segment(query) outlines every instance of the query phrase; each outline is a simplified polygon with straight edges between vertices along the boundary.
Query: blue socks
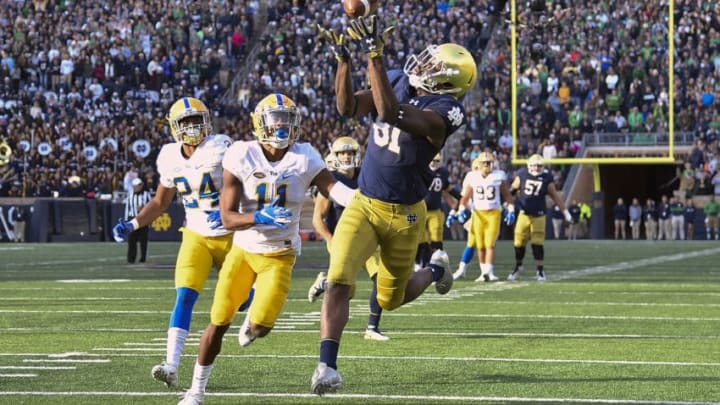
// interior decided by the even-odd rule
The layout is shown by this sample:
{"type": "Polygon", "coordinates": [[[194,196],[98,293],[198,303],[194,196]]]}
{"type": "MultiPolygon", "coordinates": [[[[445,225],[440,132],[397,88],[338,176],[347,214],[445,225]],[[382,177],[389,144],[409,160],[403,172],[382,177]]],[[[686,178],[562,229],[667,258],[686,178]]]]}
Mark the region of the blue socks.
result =
{"type": "Polygon", "coordinates": [[[326,339],[322,339],[320,347],[320,362],[324,362],[330,367],[337,370],[337,357],[339,346],[339,342],[334,340],[326,339]]]}
{"type": "Polygon", "coordinates": [[[462,254],[461,261],[462,262],[467,264],[471,261],[476,252],[476,249],[472,247],[468,246],[466,246],[462,254]]]}
{"type": "Polygon", "coordinates": [[[176,302],[171,315],[169,327],[176,327],[185,330],[189,330],[190,326],[193,308],[196,301],[199,295],[197,291],[185,287],[177,288],[176,302]]]}

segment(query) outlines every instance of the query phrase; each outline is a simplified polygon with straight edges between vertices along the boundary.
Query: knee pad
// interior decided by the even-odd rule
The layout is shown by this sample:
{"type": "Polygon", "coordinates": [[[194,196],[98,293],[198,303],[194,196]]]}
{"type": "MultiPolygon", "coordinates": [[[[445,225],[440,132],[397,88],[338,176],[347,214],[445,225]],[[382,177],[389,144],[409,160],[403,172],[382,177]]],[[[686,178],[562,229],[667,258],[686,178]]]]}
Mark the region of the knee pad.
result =
{"type": "Polygon", "coordinates": [[[443,248],[443,242],[441,241],[436,241],[430,243],[431,252],[434,252],[436,250],[442,250],[443,248]]]}
{"type": "Polygon", "coordinates": [[[523,247],[514,247],[515,251],[515,255],[516,261],[521,262],[523,259],[524,258],[526,249],[525,246],[521,246],[523,247]]]}
{"type": "Polygon", "coordinates": [[[177,327],[185,330],[189,330],[194,305],[199,295],[197,291],[184,287],[182,287],[177,290],[176,302],[170,320],[170,327],[177,327]]]}
{"type": "Polygon", "coordinates": [[[540,261],[544,260],[544,247],[545,246],[541,245],[532,244],[531,246],[532,248],[534,259],[540,261]]]}

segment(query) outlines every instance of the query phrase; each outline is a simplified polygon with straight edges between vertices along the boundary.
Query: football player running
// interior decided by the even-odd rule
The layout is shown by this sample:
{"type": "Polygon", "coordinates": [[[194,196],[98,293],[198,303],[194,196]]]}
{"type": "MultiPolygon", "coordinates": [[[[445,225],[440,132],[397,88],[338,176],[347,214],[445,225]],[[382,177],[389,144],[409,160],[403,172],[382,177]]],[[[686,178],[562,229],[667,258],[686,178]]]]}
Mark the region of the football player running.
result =
{"type": "Polygon", "coordinates": [[[518,195],[518,205],[520,210],[514,232],[514,245],[516,265],[512,273],[508,276],[508,280],[517,280],[524,270],[522,265],[525,253],[527,241],[530,241],[532,250],[536,265],[536,281],[546,281],[544,269],[544,250],[546,215],[546,196],[549,195],[562,212],[566,221],[571,222],[572,218],[555,186],[552,176],[546,171],[542,169],[542,157],[535,153],[527,160],[527,168],[522,168],[511,184],[511,192],[518,195]]]}
{"type": "Polygon", "coordinates": [[[181,230],[182,240],[176,260],[175,275],[176,300],[169,323],[165,361],[151,369],[152,376],[169,387],[177,385],[177,372],[190,326],[193,308],[213,266],[220,268],[232,242],[231,231],[222,226],[219,210],[219,193],[223,187],[222,170],[222,159],[232,140],[227,135],[212,134],[212,125],[209,111],[201,100],[190,97],[185,97],[178,100],[172,105],[166,118],[170,126],[171,133],[176,141],[163,146],[157,158],[157,168],[160,177],[155,196],[131,222],[121,221],[113,228],[114,239],[120,243],[135,229],[148,225],[164,212],[177,195],[181,196],[187,223],[181,230]]]}
{"type": "Polygon", "coordinates": [[[320,194],[346,205],[355,191],[338,182],[326,168],[322,157],[310,144],[297,142],[299,136],[301,116],[295,103],[285,95],[274,93],[262,99],[251,114],[256,140],[235,142],[227,151],[222,161],[224,186],[220,204],[222,222],[226,229],[235,231],[231,248],[219,273],[211,310],[210,321],[201,338],[191,386],[180,404],[201,404],[216,356],[221,352],[223,336],[229,328],[238,307],[255,284],[254,299],[248,311],[248,319],[240,328],[239,341],[242,347],[249,345],[257,338],[264,337],[271,331],[286,301],[296,256],[300,253],[301,241],[299,234],[300,211],[308,188],[316,186],[320,194]]]}
{"type": "Polygon", "coordinates": [[[494,275],[495,245],[500,231],[500,220],[502,207],[500,197],[508,204],[504,221],[511,226],[515,219],[515,211],[509,189],[506,183],[507,177],[502,170],[493,170],[493,155],[488,152],[482,152],[475,160],[471,166],[479,168],[468,173],[463,183],[463,194],[458,207],[458,219],[462,224],[470,217],[471,221],[467,247],[476,247],[482,275],[474,281],[495,281],[499,279],[494,275]],[[472,197],[473,204],[472,215],[467,207],[472,197]]]}
{"type": "Polygon", "coordinates": [[[427,268],[413,272],[416,250],[425,229],[426,213],[424,197],[432,180],[429,163],[445,144],[446,139],[465,123],[465,111],[459,99],[476,83],[476,66],[472,55],[462,46],[451,43],[428,46],[421,54],[409,56],[403,71],[386,71],[383,59],[383,48],[392,28],[381,30],[375,15],[367,19],[359,18],[351,21],[347,32],[367,56],[370,90],[353,91],[349,53],[345,45],[345,37],[320,27],[320,35],[327,40],[338,61],[335,81],[336,105],[339,112],[347,117],[373,116],[374,120],[369,137],[363,167],[358,180],[359,190],[346,208],[336,227],[331,248],[328,280],[321,312],[321,337],[319,363],[311,379],[311,391],[319,395],[334,392],[342,387],[342,378],[337,369],[337,359],[341,336],[349,317],[349,299],[358,274],[364,262],[380,247],[380,260],[377,278],[377,301],[384,310],[392,310],[417,298],[433,281],[439,294],[445,294],[451,289],[453,281],[446,252],[439,250],[434,253],[427,268]]]}
{"type": "MultiPolygon", "coordinates": [[[[475,256],[476,250],[474,247],[474,239],[472,233],[470,232],[470,228],[472,221],[463,223],[463,227],[468,233],[468,237],[465,248],[464,248],[458,268],[453,274],[453,279],[456,280],[465,277],[467,264],[471,261],[473,256],[475,256]]],[[[458,214],[456,209],[452,209],[448,214],[446,220],[446,227],[451,228],[454,222],[458,221],[458,214]]],[[[476,157],[471,164],[471,170],[478,170],[480,167],[480,162],[476,157]]],[[[461,189],[464,190],[469,172],[467,173],[463,181],[461,189]]],[[[470,209],[471,205],[465,205],[470,209]]]]}
{"type": "Polygon", "coordinates": [[[433,177],[429,186],[425,199],[427,211],[426,220],[426,228],[423,241],[418,246],[418,250],[415,261],[417,270],[424,267],[428,264],[433,252],[443,249],[443,237],[445,220],[445,216],[442,210],[442,201],[444,197],[449,206],[454,206],[461,197],[461,195],[449,181],[449,172],[446,168],[442,166],[441,155],[437,154],[430,163],[430,169],[433,177]]]}
{"type": "MultiPolygon", "coordinates": [[[[330,164],[333,169],[333,174],[337,180],[353,189],[357,189],[357,181],[360,171],[360,144],[350,137],[338,137],[331,147],[330,164]]],[[[338,220],[342,214],[344,207],[318,194],[315,201],[312,224],[317,233],[326,240],[328,252],[330,251],[334,231],[338,220]]],[[[378,250],[365,263],[365,268],[372,282],[372,288],[369,299],[369,305],[370,313],[364,337],[369,340],[386,341],[391,339],[382,333],[379,327],[382,311],[377,301],[376,275],[378,270],[379,256],[378,250]]],[[[311,303],[316,301],[325,291],[327,284],[327,277],[325,272],[320,272],[308,292],[308,299],[311,303]]]]}

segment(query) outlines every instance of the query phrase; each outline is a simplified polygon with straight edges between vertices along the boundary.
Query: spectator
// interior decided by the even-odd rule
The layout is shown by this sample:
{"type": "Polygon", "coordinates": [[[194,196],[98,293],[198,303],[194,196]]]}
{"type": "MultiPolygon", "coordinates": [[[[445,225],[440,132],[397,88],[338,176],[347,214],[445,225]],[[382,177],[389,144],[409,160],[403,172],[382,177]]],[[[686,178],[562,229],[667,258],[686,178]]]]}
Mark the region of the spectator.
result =
{"type": "Polygon", "coordinates": [[[684,215],[685,207],[681,200],[673,196],[670,199],[669,205],[671,226],[670,240],[685,240],[685,232],[684,215]]]}
{"type": "Polygon", "coordinates": [[[622,198],[618,198],[616,205],[613,208],[614,230],[614,239],[618,239],[622,238],[624,241],[626,238],[626,223],[628,216],[628,209],[624,202],[622,198]]]}
{"type": "Polygon", "coordinates": [[[687,240],[693,240],[695,231],[694,230],[694,226],[696,214],[695,206],[692,198],[688,198],[685,203],[684,212],[684,220],[685,228],[684,232],[687,240]]]}
{"type": "Polygon", "coordinates": [[[645,229],[646,240],[653,241],[659,239],[657,234],[658,228],[658,212],[655,205],[655,201],[649,197],[646,201],[646,204],[643,208],[643,214],[645,229]]]}
{"type": "Polygon", "coordinates": [[[640,236],[640,231],[642,219],[642,207],[639,203],[638,198],[633,198],[628,210],[629,212],[629,218],[631,231],[631,235],[633,240],[639,240],[640,236]]]}
{"type": "Polygon", "coordinates": [[[25,235],[27,215],[27,208],[21,205],[17,205],[10,208],[9,216],[13,221],[14,242],[25,242],[25,235]]]}
{"type": "Polygon", "coordinates": [[[666,195],[662,195],[660,204],[657,206],[658,218],[658,241],[663,239],[668,240],[672,239],[671,233],[672,229],[670,215],[670,204],[666,195]]]}
{"type": "Polygon", "coordinates": [[[711,240],[714,233],[714,240],[720,240],[720,235],[718,231],[719,230],[718,223],[718,216],[720,213],[720,204],[715,200],[715,196],[711,194],[710,200],[705,203],[703,210],[705,215],[705,219],[706,239],[711,240]]]}

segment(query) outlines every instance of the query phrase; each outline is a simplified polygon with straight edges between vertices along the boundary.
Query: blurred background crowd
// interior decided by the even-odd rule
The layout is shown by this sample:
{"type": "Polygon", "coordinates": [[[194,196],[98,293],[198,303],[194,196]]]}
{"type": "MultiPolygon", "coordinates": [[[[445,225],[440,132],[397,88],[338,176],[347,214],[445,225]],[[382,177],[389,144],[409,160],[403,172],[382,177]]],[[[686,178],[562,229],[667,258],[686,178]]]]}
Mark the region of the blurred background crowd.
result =
{"type": "MultiPolygon", "coordinates": [[[[213,1],[17,0],[4,2],[0,10],[0,139],[12,150],[6,165],[0,166],[0,196],[96,196],[123,189],[136,177],[142,177],[151,190],[156,186],[155,158],[162,144],[172,141],[164,117],[172,101],[182,96],[200,97],[213,112],[215,131],[239,139],[252,139],[249,111],[270,91],[284,92],[301,106],[304,117],[302,140],[313,143],[324,155],[335,137],[349,135],[364,143],[370,123],[341,118],[335,110],[333,93],[334,61],[326,46],[317,40],[317,24],[340,31],[348,25],[340,1],[237,0],[213,1]]],[[[518,152],[519,156],[573,157],[582,145],[582,134],[596,132],[629,132],[642,142],[642,134],[667,130],[669,107],[668,68],[668,7],[665,0],[593,2],[567,0],[547,2],[547,13],[534,13],[519,0],[518,97],[518,152]]],[[[512,174],[509,156],[512,146],[510,131],[510,25],[501,23],[494,34],[487,29],[487,16],[497,12],[493,0],[387,0],[381,2],[381,24],[398,26],[386,48],[386,62],[390,68],[402,68],[408,55],[422,51],[428,43],[459,42],[476,56],[480,73],[477,87],[465,98],[469,121],[464,131],[449,141],[442,157],[455,183],[459,183],[474,157],[486,147],[495,152],[501,168],[512,174]]],[[[674,129],[694,132],[702,142],[689,167],[698,178],[713,178],[717,171],[718,136],[720,116],[720,3],[706,0],[676,1],[674,17],[674,129]]],[[[355,52],[354,80],[357,89],[366,86],[365,58],[355,52]]],[[[558,186],[562,187],[566,167],[551,167],[558,186]]]]}

